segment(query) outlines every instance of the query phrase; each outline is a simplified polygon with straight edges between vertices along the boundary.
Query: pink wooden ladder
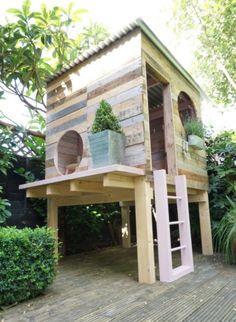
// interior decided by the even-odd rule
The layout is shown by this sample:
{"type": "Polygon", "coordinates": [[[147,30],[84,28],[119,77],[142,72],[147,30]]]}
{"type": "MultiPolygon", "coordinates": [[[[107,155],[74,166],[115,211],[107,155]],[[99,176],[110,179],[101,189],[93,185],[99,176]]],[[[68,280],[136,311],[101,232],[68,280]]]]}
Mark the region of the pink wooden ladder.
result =
{"type": "Polygon", "coordinates": [[[154,177],[155,204],[156,212],[157,231],[158,247],[159,269],[160,281],[165,282],[171,282],[189,273],[194,271],[193,262],[192,247],[190,227],[188,201],[186,179],[183,175],[175,177],[176,196],[169,196],[167,192],[166,171],[164,170],[154,170],[154,177]],[[179,232],[180,244],[178,247],[172,248],[171,247],[170,225],[179,225],[179,232]],[[178,221],[169,221],[168,199],[175,199],[177,203],[178,221]],[[180,250],[181,254],[181,264],[179,267],[173,268],[172,261],[172,253],[180,250]]]}

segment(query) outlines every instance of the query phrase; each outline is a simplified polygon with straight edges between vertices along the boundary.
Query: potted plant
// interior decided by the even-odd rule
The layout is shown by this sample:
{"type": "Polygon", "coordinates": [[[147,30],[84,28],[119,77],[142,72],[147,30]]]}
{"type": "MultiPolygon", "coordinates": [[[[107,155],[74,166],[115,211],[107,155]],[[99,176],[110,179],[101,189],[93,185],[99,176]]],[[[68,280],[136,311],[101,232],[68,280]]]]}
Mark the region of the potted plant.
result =
{"type": "Polygon", "coordinates": [[[204,150],[205,149],[204,138],[205,131],[204,126],[201,120],[197,118],[187,118],[184,122],[184,127],[186,134],[188,138],[188,145],[195,149],[202,150],[204,150]]]}
{"type": "Polygon", "coordinates": [[[92,164],[94,168],[108,165],[113,164],[121,164],[124,158],[125,142],[125,137],[122,131],[122,129],[117,118],[114,114],[112,110],[111,105],[107,101],[103,100],[99,103],[99,107],[96,112],[94,122],[91,131],[92,134],[89,137],[90,148],[92,159],[92,164]]]}

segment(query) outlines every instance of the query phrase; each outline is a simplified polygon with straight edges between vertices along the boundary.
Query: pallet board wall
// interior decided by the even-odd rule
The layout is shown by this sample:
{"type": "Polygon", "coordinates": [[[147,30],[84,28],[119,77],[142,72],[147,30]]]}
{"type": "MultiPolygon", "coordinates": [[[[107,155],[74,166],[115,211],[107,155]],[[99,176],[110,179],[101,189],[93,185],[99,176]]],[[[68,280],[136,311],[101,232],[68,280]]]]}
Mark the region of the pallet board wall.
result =
{"type": "MultiPolygon", "coordinates": [[[[187,178],[188,185],[194,188],[204,190],[208,190],[208,180],[206,168],[206,153],[203,151],[195,150],[191,148],[186,152],[183,148],[183,143],[187,138],[180,117],[178,109],[178,97],[181,91],[189,95],[195,107],[197,117],[201,118],[200,103],[200,94],[180,73],[144,34],[142,34],[142,55],[143,77],[145,75],[148,65],[164,85],[163,86],[169,87],[169,95],[166,99],[170,101],[165,105],[164,101],[164,132],[166,144],[165,145],[167,157],[167,169],[170,174],[184,174],[187,178]],[[165,110],[167,114],[165,118],[165,110]]],[[[151,118],[150,123],[145,122],[146,132],[150,131],[151,135],[158,135],[152,133],[152,128],[154,125],[155,119],[152,118],[152,114],[150,114],[151,118]]],[[[145,118],[148,119],[148,107],[144,108],[145,118]]],[[[164,157],[160,160],[160,156],[158,161],[161,166],[165,165],[164,161],[164,157]]],[[[147,95],[147,84],[145,80],[143,85],[146,89],[146,97],[147,95]]],[[[158,146],[158,142],[164,142],[161,138],[161,134],[159,134],[159,140],[156,145],[158,146]]],[[[147,160],[151,158],[152,151],[150,151],[150,155],[145,157],[147,160]]],[[[147,98],[144,99],[143,104],[148,105],[147,98]]],[[[149,140],[150,136],[147,135],[146,140],[149,140]]],[[[155,148],[154,146],[154,153],[156,153],[155,148]]],[[[155,161],[155,154],[153,159],[155,161]]]]}
{"type": "Polygon", "coordinates": [[[170,62],[140,29],[135,29],[109,46],[55,79],[48,84],[48,102],[46,148],[46,178],[60,176],[57,166],[57,149],[60,138],[69,130],[74,130],[78,132],[83,142],[83,154],[78,169],[80,171],[90,169],[92,165],[88,138],[99,102],[103,99],[107,100],[111,105],[115,114],[118,118],[126,136],[125,165],[135,166],[149,170],[156,168],[167,168],[169,175],[185,174],[191,187],[207,191],[208,184],[206,168],[206,157],[204,152],[191,149],[187,152],[183,150],[183,143],[186,138],[184,129],[178,112],[178,97],[181,91],[189,95],[195,107],[197,116],[200,117],[200,94],[170,62]],[[164,107],[161,118],[155,119],[154,114],[150,112],[148,107],[147,66],[151,68],[163,85],[163,95],[164,107]],[[163,131],[160,124],[156,133],[155,128],[158,122],[163,122],[163,131]]]}
{"type": "Polygon", "coordinates": [[[83,155],[79,166],[79,170],[85,170],[91,167],[91,159],[88,138],[99,102],[103,99],[107,100],[111,105],[115,114],[118,118],[126,136],[125,164],[141,167],[145,167],[144,130],[144,119],[142,111],[142,87],[141,64],[141,35],[139,31],[134,31],[109,47],[100,53],[92,57],[48,84],[48,103],[47,124],[46,147],[46,178],[54,177],[59,175],[57,167],[55,163],[58,143],[63,134],[70,130],[74,130],[79,133],[83,141],[83,155]]]}

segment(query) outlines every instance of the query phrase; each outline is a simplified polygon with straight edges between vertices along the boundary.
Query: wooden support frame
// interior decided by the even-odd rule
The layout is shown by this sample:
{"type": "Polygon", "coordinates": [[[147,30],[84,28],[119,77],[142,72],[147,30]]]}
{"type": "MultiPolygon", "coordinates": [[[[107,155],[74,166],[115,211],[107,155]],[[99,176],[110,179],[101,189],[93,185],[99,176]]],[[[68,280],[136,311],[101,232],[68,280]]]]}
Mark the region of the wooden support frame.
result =
{"type": "Polygon", "coordinates": [[[64,184],[65,185],[60,185],[50,184],[46,186],[46,192],[47,196],[53,196],[53,195],[57,196],[57,195],[59,196],[63,194],[66,195],[64,194],[68,194],[70,193],[69,186],[64,184]]]}
{"type": "Polygon", "coordinates": [[[103,178],[103,186],[106,187],[110,187],[128,189],[134,189],[134,181],[133,177],[130,177],[116,174],[108,173],[109,174],[105,174],[103,178]]]}
{"type": "Polygon", "coordinates": [[[56,198],[50,197],[52,198],[48,198],[47,205],[47,225],[48,227],[53,229],[54,236],[56,240],[56,244],[55,253],[58,254],[58,203],[56,198]]]}
{"type": "Polygon", "coordinates": [[[41,187],[31,188],[30,188],[26,190],[26,197],[29,198],[45,198],[46,196],[46,186],[41,187]]]}
{"type": "Polygon", "coordinates": [[[153,235],[152,224],[151,203],[152,195],[150,187],[150,183],[145,180],[145,177],[136,177],[135,180],[135,204],[136,220],[137,242],[138,268],[138,277],[140,283],[152,284],[156,281],[155,273],[154,256],[153,235]]]}
{"type": "Polygon", "coordinates": [[[87,192],[100,193],[104,192],[104,188],[102,182],[83,181],[82,181],[75,180],[71,181],[70,182],[70,191],[77,192],[87,192]]]}
{"type": "Polygon", "coordinates": [[[166,84],[163,88],[163,99],[164,109],[163,107],[164,115],[164,129],[165,141],[165,145],[167,164],[167,173],[172,176],[178,175],[177,174],[177,158],[176,154],[175,133],[173,117],[173,107],[171,93],[171,88],[170,84],[166,84]]]}
{"type": "Polygon", "coordinates": [[[198,203],[199,211],[199,215],[200,225],[201,235],[202,251],[203,255],[213,255],[212,233],[211,228],[210,215],[209,206],[208,193],[206,190],[202,195],[202,201],[198,203]]]}

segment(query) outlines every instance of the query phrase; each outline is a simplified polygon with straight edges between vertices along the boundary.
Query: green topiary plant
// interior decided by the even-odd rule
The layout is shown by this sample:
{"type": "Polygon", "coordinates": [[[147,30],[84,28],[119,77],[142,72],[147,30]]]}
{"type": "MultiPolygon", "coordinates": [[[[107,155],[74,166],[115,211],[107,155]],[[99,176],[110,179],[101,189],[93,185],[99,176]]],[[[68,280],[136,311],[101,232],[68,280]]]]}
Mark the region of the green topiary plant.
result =
{"type": "Polygon", "coordinates": [[[19,302],[36,296],[42,293],[48,285],[52,283],[56,273],[55,266],[57,262],[57,258],[54,253],[55,247],[55,239],[51,230],[47,228],[39,228],[33,229],[27,228],[19,230],[14,227],[0,228],[0,306],[19,302]]]}
{"type": "Polygon", "coordinates": [[[187,136],[190,135],[195,135],[203,139],[205,135],[205,129],[203,124],[201,120],[197,118],[187,118],[184,122],[184,128],[187,136]]]}
{"type": "Polygon", "coordinates": [[[103,100],[99,103],[99,107],[96,112],[94,122],[91,131],[93,134],[104,131],[105,130],[110,130],[114,131],[118,133],[122,133],[122,129],[117,118],[114,114],[111,106],[107,101],[103,100]]]}

